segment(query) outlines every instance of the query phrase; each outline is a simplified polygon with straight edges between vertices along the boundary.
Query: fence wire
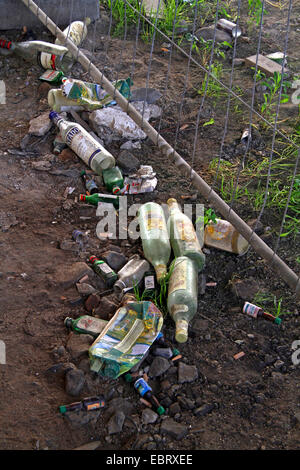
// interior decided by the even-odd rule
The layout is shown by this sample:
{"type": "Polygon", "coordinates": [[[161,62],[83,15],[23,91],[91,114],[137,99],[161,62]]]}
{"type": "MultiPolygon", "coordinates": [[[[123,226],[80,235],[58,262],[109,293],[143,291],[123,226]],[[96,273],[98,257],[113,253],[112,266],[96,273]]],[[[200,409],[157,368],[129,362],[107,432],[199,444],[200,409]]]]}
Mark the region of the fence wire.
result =
{"type": "MultiPolygon", "coordinates": [[[[152,33],[148,43],[149,58],[145,79],[145,89],[155,87],[157,78],[153,70],[154,51],[160,50],[162,41],[167,41],[168,45],[167,69],[164,78],[158,86],[162,91],[162,112],[155,131],[144,118],[147,94],[139,121],[139,113],[135,112],[129,102],[119,95],[118,90],[114,86],[114,97],[119,105],[133,118],[155,143],[193,182],[208,201],[228,219],[251,244],[257,253],[264,257],[282,276],[297,295],[300,291],[300,279],[277,255],[287,216],[295,182],[297,178],[300,150],[298,143],[279,128],[279,113],[284,84],[284,70],[287,56],[292,8],[292,0],[289,0],[283,45],[283,57],[279,90],[276,97],[276,110],[272,120],[255,109],[257,84],[259,77],[259,54],[262,54],[262,45],[265,4],[265,0],[261,0],[261,11],[258,22],[257,46],[250,104],[237,93],[234,78],[236,67],[237,46],[240,39],[235,35],[232,49],[230,74],[228,86],[215,72],[214,65],[215,57],[220,51],[217,41],[218,20],[224,17],[224,9],[219,0],[208,2],[214,4],[214,26],[211,44],[209,58],[207,66],[200,62],[201,52],[197,51],[202,43],[196,35],[197,25],[201,19],[203,0],[194,1],[178,0],[156,0],[157,7],[150,16],[146,14],[143,7],[146,1],[128,0],[107,0],[100,3],[100,17],[108,12],[109,21],[104,39],[105,46],[101,54],[103,59],[97,70],[94,65],[97,61],[96,39],[99,35],[98,28],[100,22],[94,21],[89,27],[92,39],[89,43],[83,42],[85,49],[73,47],[69,39],[69,30],[62,43],[83,66],[90,80],[101,76],[99,83],[105,90],[109,85],[104,72],[110,71],[110,82],[117,81],[124,62],[124,51],[132,47],[132,58],[129,73],[130,78],[134,83],[138,57],[148,49],[142,39],[142,27],[148,26],[152,33]],[[250,137],[257,126],[253,117],[272,131],[271,145],[264,194],[255,227],[251,229],[238,217],[233,208],[236,204],[239,185],[242,172],[245,168],[252,140],[248,138],[237,168],[232,187],[228,205],[216,194],[221,167],[224,160],[224,147],[230,128],[231,106],[234,101],[250,113],[247,122],[250,137]],[[275,140],[279,138],[293,149],[295,156],[295,162],[289,175],[290,181],[288,193],[274,250],[269,249],[265,243],[256,235],[255,230],[267,207],[274,154],[278,152],[275,140]],[[200,124],[203,118],[203,111],[208,100],[208,91],[211,80],[227,97],[219,149],[215,150],[216,158],[216,168],[211,187],[196,172],[203,162],[202,152],[199,148],[199,135],[205,129],[200,124]],[[183,160],[177,151],[186,99],[191,93],[191,74],[195,74],[195,70],[204,75],[205,83],[194,125],[194,134],[191,153],[189,157],[190,165],[183,160]],[[170,97],[170,86],[174,64],[173,59],[175,53],[181,57],[184,77],[182,88],[174,99],[177,104],[177,110],[173,117],[175,128],[172,142],[166,142],[162,136],[163,128],[163,121],[170,97]],[[190,30],[188,47],[183,47],[176,34],[179,20],[179,13],[183,3],[189,4],[190,30]],[[123,32],[121,36],[123,43],[117,63],[113,64],[110,58],[115,43],[114,28],[116,22],[115,12],[118,5],[123,7],[123,32]],[[173,23],[168,35],[159,28],[159,20],[162,6],[173,4],[173,23]],[[131,23],[132,13],[136,15],[135,24],[131,23]],[[85,54],[87,46],[90,54],[88,61],[85,54]]],[[[57,26],[63,4],[62,0],[54,16],[54,22],[31,0],[20,0],[36,15],[55,36],[62,38],[61,30],[57,26]]],[[[230,3],[231,12],[235,4],[235,24],[240,26],[242,7],[242,0],[230,3]]],[[[73,15],[74,0],[71,0],[69,24],[76,19],[73,15]]],[[[82,19],[87,17],[86,2],[82,2],[82,19]]]]}

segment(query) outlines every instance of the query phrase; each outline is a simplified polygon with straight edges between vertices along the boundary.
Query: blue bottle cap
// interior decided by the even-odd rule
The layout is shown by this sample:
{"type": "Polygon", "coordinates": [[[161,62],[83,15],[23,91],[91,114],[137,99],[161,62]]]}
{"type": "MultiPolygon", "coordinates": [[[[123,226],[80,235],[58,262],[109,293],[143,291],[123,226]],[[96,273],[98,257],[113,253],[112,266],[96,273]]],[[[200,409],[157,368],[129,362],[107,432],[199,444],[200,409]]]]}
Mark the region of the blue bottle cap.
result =
{"type": "Polygon", "coordinates": [[[49,114],[49,119],[51,120],[59,116],[59,114],[57,112],[53,111],[52,110],[49,114]]]}

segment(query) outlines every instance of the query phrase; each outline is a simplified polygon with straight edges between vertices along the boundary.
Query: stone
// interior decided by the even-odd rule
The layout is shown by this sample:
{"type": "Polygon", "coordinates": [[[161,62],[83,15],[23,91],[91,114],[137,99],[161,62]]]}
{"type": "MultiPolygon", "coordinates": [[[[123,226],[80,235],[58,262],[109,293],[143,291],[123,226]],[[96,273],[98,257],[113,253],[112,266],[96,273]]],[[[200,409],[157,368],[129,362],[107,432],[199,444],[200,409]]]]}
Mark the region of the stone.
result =
{"type": "Polygon", "coordinates": [[[159,356],[157,356],[153,361],[150,366],[149,373],[147,374],[151,377],[155,377],[159,376],[163,374],[169,369],[170,365],[171,365],[169,361],[163,357],[159,356]]]}
{"type": "Polygon", "coordinates": [[[184,396],[179,396],[177,397],[178,403],[179,403],[181,408],[185,410],[191,410],[195,408],[195,402],[192,400],[184,396]]]}
{"type": "MultiPolygon", "coordinates": [[[[200,37],[201,37],[206,41],[213,40],[214,36],[214,31],[215,29],[213,24],[212,26],[208,27],[204,27],[196,31],[195,36],[199,38],[200,37]]],[[[222,30],[216,29],[215,36],[215,40],[216,42],[221,43],[225,41],[229,43],[231,43],[233,38],[230,34],[222,30]]]]}
{"type": "Polygon", "coordinates": [[[178,382],[181,384],[187,382],[191,382],[195,381],[198,377],[198,371],[196,366],[191,365],[187,365],[182,362],[180,362],[178,368],[178,382]]]}
{"type": "Polygon", "coordinates": [[[44,136],[51,128],[52,126],[52,122],[49,118],[49,113],[48,111],[35,118],[30,121],[30,125],[28,133],[32,135],[40,137],[40,136],[44,136]]]}
{"type": "Polygon", "coordinates": [[[250,219],[247,223],[254,231],[257,235],[261,235],[264,231],[264,227],[261,221],[258,221],[258,219],[250,219]]]}
{"type": "Polygon", "coordinates": [[[92,424],[95,425],[100,415],[101,411],[99,410],[94,410],[90,412],[88,412],[84,410],[77,410],[79,411],[74,411],[66,412],[64,415],[65,419],[71,423],[72,427],[77,429],[88,424],[92,424]]]}
{"type": "Polygon", "coordinates": [[[243,280],[239,279],[234,279],[231,284],[231,289],[233,293],[236,297],[240,298],[243,300],[251,302],[255,295],[261,288],[261,287],[257,281],[253,278],[243,280]]]}
{"type": "Polygon", "coordinates": [[[211,412],[215,407],[215,405],[211,404],[204,404],[195,410],[194,413],[197,416],[204,416],[211,412]]]}
{"type": "Polygon", "coordinates": [[[138,170],[140,166],[140,163],[138,159],[130,152],[126,150],[123,150],[119,155],[116,162],[117,166],[119,166],[122,171],[125,175],[127,175],[138,170]]]}
{"type": "Polygon", "coordinates": [[[119,397],[117,397],[110,400],[108,406],[107,411],[108,415],[118,411],[122,411],[125,415],[125,416],[130,415],[134,412],[135,408],[135,406],[132,402],[127,399],[119,397]]]}
{"type": "Polygon", "coordinates": [[[94,293],[94,294],[89,295],[85,302],[85,307],[88,312],[92,312],[95,311],[96,307],[98,307],[98,306],[100,302],[100,296],[94,293]]]}
{"type": "Polygon", "coordinates": [[[151,424],[155,423],[158,418],[158,414],[149,408],[145,408],[142,413],[142,422],[145,424],[151,424]]]}
{"type": "Polygon", "coordinates": [[[113,434],[121,432],[123,428],[123,426],[125,419],[125,414],[122,412],[124,411],[117,411],[110,419],[108,423],[108,432],[110,435],[113,434]]]}
{"type": "Polygon", "coordinates": [[[127,258],[122,254],[124,253],[118,253],[115,251],[107,251],[102,254],[102,259],[116,272],[117,272],[126,264],[127,260],[127,258]]]}
{"type": "Polygon", "coordinates": [[[82,445],[71,450],[82,450],[86,451],[95,450],[101,445],[101,441],[94,441],[82,445]]]}
{"type": "Polygon", "coordinates": [[[32,162],[31,161],[31,165],[33,169],[40,171],[47,171],[52,168],[50,167],[52,166],[50,162],[46,160],[40,160],[42,161],[32,162]]]}
{"type": "Polygon", "coordinates": [[[71,149],[67,148],[66,148],[62,150],[62,151],[58,156],[59,160],[64,161],[62,162],[69,161],[78,161],[78,157],[77,156],[71,149]]]}
{"type": "Polygon", "coordinates": [[[51,86],[49,83],[45,82],[44,82],[40,84],[37,91],[38,97],[39,99],[46,98],[47,98],[48,94],[48,93],[52,87],[51,86]]]}
{"type": "Polygon", "coordinates": [[[67,289],[78,282],[83,276],[88,275],[90,278],[94,276],[94,272],[86,263],[82,262],[77,262],[70,265],[64,264],[58,265],[55,271],[53,277],[49,280],[54,281],[58,284],[60,284],[62,288],[67,289]]]}
{"type": "Polygon", "coordinates": [[[174,402],[176,403],[172,403],[169,408],[169,412],[170,416],[174,416],[178,413],[181,413],[181,408],[178,402],[174,402]]]}
{"type": "Polygon", "coordinates": [[[161,94],[157,89],[153,88],[139,88],[131,90],[130,102],[131,101],[145,101],[150,104],[155,103],[161,96],[161,94]]]}
{"type": "Polygon", "coordinates": [[[118,305],[117,305],[106,297],[101,297],[100,302],[96,308],[94,313],[100,318],[104,320],[108,320],[113,316],[116,311],[118,307],[118,305]]]}
{"type": "MultiPolygon", "coordinates": [[[[250,67],[255,67],[257,61],[257,65],[260,70],[266,74],[270,76],[274,76],[274,72],[282,73],[282,66],[276,62],[266,57],[261,54],[258,54],[258,58],[257,59],[257,55],[255,55],[245,58],[245,64],[250,67]]],[[[284,68],[283,72],[287,72],[287,68],[284,68]]]]}
{"type": "Polygon", "coordinates": [[[72,360],[75,360],[87,355],[88,354],[88,350],[94,340],[93,336],[86,334],[76,334],[72,333],[74,334],[70,334],[66,347],[71,356],[72,360]]]}
{"type": "Polygon", "coordinates": [[[162,434],[166,434],[177,440],[181,439],[187,434],[188,430],[187,426],[184,425],[176,422],[175,420],[171,418],[167,418],[161,423],[160,432],[162,434]]]}
{"type": "Polygon", "coordinates": [[[85,380],[84,373],[82,370],[76,369],[71,369],[66,373],[65,378],[65,389],[66,393],[72,396],[79,396],[85,384],[85,380]]]}
{"type": "Polygon", "coordinates": [[[70,240],[62,240],[64,241],[60,242],[59,246],[61,250],[65,251],[78,252],[78,246],[74,241],[70,240]]]}
{"type": "Polygon", "coordinates": [[[87,295],[93,294],[97,292],[97,291],[94,287],[89,284],[85,283],[77,283],[76,286],[77,289],[80,294],[84,296],[87,295]]]}

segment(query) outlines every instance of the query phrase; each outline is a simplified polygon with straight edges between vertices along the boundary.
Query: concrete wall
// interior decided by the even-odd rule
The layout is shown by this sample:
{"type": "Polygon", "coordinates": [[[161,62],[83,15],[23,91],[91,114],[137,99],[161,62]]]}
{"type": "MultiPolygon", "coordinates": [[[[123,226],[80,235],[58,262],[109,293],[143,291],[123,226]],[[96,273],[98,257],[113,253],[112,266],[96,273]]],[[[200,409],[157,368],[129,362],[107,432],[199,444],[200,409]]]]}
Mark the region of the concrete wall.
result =
{"type": "MultiPolygon", "coordinates": [[[[67,26],[70,21],[71,12],[72,14],[71,21],[84,19],[85,15],[94,20],[99,18],[99,0],[35,0],[35,3],[59,26],[67,26]],[[73,4],[73,12],[72,9],[72,2],[73,4]]],[[[38,18],[25,6],[21,0],[0,0],[0,30],[4,30],[19,29],[26,25],[26,26],[31,28],[38,27],[42,27],[42,24],[38,18]]]]}

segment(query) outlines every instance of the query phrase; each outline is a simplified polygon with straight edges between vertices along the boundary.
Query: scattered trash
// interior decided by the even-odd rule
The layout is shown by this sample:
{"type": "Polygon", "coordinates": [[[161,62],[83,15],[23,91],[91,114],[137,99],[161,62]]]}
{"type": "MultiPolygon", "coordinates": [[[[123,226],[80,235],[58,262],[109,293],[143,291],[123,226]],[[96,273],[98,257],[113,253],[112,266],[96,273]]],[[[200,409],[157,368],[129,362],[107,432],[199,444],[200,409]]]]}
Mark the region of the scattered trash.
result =
{"type": "Polygon", "coordinates": [[[245,313],[254,318],[262,318],[272,322],[278,325],[280,325],[282,320],[278,317],[276,317],[273,315],[264,311],[262,308],[248,302],[245,302],[243,309],[243,313],[245,313]]]}
{"type": "Polygon", "coordinates": [[[115,166],[102,172],[103,181],[108,191],[113,193],[114,194],[119,193],[122,189],[124,185],[124,181],[123,176],[120,170],[117,166],[115,166]]]}
{"type": "Polygon", "coordinates": [[[168,299],[167,301],[168,311],[175,323],[176,327],[175,337],[177,342],[182,343],[187,341],[188,337],[188,328],[189,322],[197,312],[197,299],[198,285],[197,268],[194,262],[190,258],[184,257],[178,257],[175,260],[169,282],[168,289],[168,299]]]}
{"type": "Polygon", "coordinates": [[[281,52],[277,52],[269,54],[266,57],[276,62],[281,65],[283,64],[284,61],[284,66],[288,65],[287,64],[287,58],[288,56],[281,52]]]}
{"type": "Polygon", "coordinates": [[[56,85],[60,85],[62,83],[62,79],[65,77],[63,72],[59,70],[55,70],[49,69],[50,70],[46,70],[39,78],[42,82],[43,81],[56,85]]]}
{"type": "Polygon", "coordinates": [[[162,207],[158,203],[150,202],[141,206],[138,212],[138,218],[143,249],[145,257],[153,266],[155,270],[157,280],[159,283],[163,281],[167,273],[167,264],[169,260],[171,252],[171,249],[167,227],[162,207]]]}
{"type": "MultiPolygon", "coordinates": [[[[257,66],[260,71],[272,76],[274,75],[274,72],[280,73],[281,75],[282,71],[282,66],[269,58],[262,55],[263,54],[258,54],[258,58],[257,60],[257,55],[255,55],[245,58],[245,64],[249,66],[250,67],[255,67],[256,65],[256,59],[257,61],[257,66]]],[[[287,72],[287,68],[284,68],[283,72],[287,72]]]]}
{"type": "Polygon", "coordinates": [[[176,200],[177,199],[170,198],[167,202],[170,215],[167,224],[171,244],[175,257],[186,256],[192,259],[196,264],[200,272],[203,269],[205,264],[205,256],[201,249],[201,244],[203,247],[203,239],[200,244],[192,222],[189,217],[182,212],[180,207],[176,200]]]}
{"type": "Polygon", "coordinates": [[[99,336],[92,345],[89,350],[91,365],[91,370],[100,374],[111,378],[115,378],[128,371],[135,365],[141,361],[156,338],[162,327],[163,321],[162,315],[158,308],[151,302],[147,301],[131,302],[119,308],[103,332],[99,336]]]}
{"type": "Polygon", "coordinates": [[[165,4],[163,0],[143,0],[143,8],[147,17],[152,18],[164,19],[164,13],[166,9],[166,8],[165,4]]]}
{"type": "Polygon", "coordinates": [[[250,129],[245,129],[242,134],[241,141],[245,146],[251,139],[251,133],[250,129]]]}
{"type": "Polygon", "coordinates": [[[219,19],[216,26],[219,29],[221,29],[231,34],[233,38],[238,38],[240,35],[241,37],[242,32],[239,26],[238,26],[234,23],[226,19],[219,19]]]}
{"type": "Polygon", "coordinates": [[[80,194],[79,199],[81,201],[86,202],[90,204],[98,206],[100,202],[101,203],[107,203],[111,204],[116,208],[120,207],[119,206],[119,196],[106,194],[96,193],[93,194],[88,196],[86,195],[80,194]]]}
{"type": "Polygon", "coordinates": [[[139,255],[133,255],[133,256],[117,274],[118,275],[118,279],[115,283],[113,287],[114,291],[118,294],[122,294],[126,288],[132,288],[137,287],[142,280],[146,272],[149,271],[150,267],[149,263],[145,259],[141,259],[139,255]]]}
{"type": "Polygon", "coordinates": [[[60,130],[61,136],[69,147],[96,173],[100,175],[102,174],[102,170],[110,168],[115,165],[115,158],[106,150],[79,124],[65,120],[60,115],[53,111],[49,115],[50,120],[54,122],[60,130]]]}
{"type": "Polygon", "coordinates": [[[92,267],[97,274],[104,280],[107,286],[107,287],[111,287],[115,282],[117,280],[118,276],[103,260],[100,260],[94,256],[94,255],[89,258],[90,263],[92,263],[92,267]]]}
{"type": "Polygon", "coordinates": [[[99,193],[99,190],[97,185],[93,179],[88,177],[85,170],[83,170],[80,174],[80,176],[86,189],[90,195],[97,193],[99,193]]]}
{"type": "Polygon", "coordinates": [[[75,402],[68,405],[60,405],[59,410],[61,414],[65,414],[67,412],[82,410],[87,411],[97,410],[105,407],[105,401],[103,397],[99,397],[98,396],[94,397],[90,397],[86,398],[79,402],[75,402]]]}
{"type": "Polygon", "coordinates": [[[159,416],[165,413],[165,410],[160,404],[155,396],[152,392],[152,389],[146,381],[142,378],[140,378],[134,383],[134,387],[144,400],[147,400],[155,410],[159,416]]]}
{"type": "Polygon", "coordinates": [[[242,351],[238,353],[233,356],[235,360],[239,359],[244,356],[245,356],[245,353],[242,351]]]}
{"type": "Polygon", "coordinates": [[[249,248],[249,244],[245,238],[241,236],[235,228],[226,220],[216,219],[216,223],[209,223],[205,226],[204,233],[204,241],[205,245],[237,254],[242,255],[246,253],[249,248]]]}
{"type": "Polygon", "coordinates": [[[79,334],[88,334],[93,336],[96,338],[104,329],[108,325],[108,321],[93,317],[88,315],[85,315],[73,320],[71,317],[66,317],[64,321],[65,326],[70,329],[79,334]]]}

